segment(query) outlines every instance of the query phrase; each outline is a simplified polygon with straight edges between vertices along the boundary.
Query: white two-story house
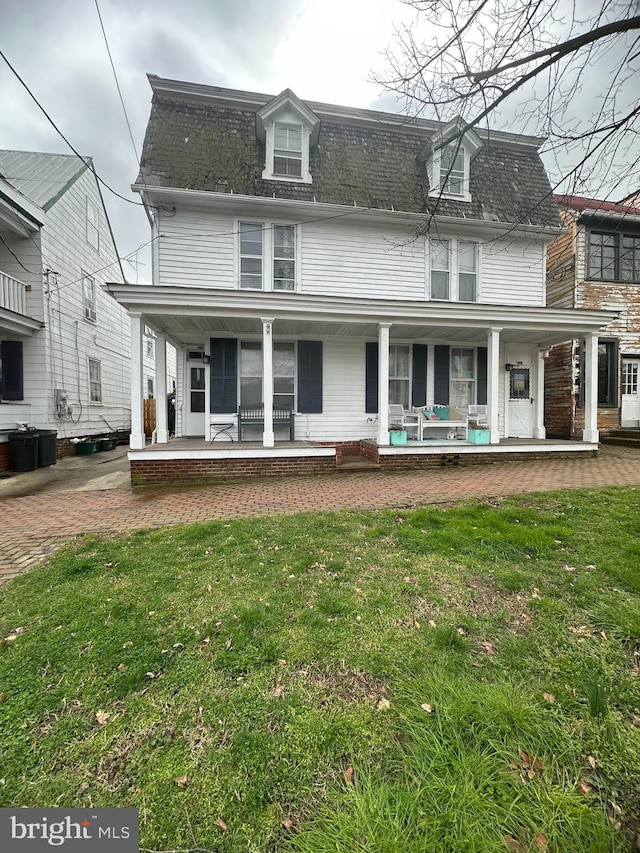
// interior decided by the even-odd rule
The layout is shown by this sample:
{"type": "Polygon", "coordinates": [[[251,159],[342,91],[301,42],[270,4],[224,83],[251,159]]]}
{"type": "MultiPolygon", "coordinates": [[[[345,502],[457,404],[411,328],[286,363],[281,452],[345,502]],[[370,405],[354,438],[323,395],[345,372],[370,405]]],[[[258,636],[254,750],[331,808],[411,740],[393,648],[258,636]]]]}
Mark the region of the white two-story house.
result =
{"type": "Polygon", "coordinates": [[[362,455],[378,465],[434,464],[454,452],[456,462],[544,450],[593,451],[598,441],[596,421],[598,330],[613,318],[613,312],[546,308],[545,247],[563,231],[538,150],[542,139],[509,134],[466,131],[461,121],[449,124],[301,100],[289,89],[276,97],[151,77],[153,102],[136,189],[146,204],[153,223],[153,285],[145,286],[109,285],[110,291],[132,316],[133,359],[131,459],[134,481],[208,474],[331,469],[345,456],[362,455]],[[586,339],[585,424],[581,442],[552,445],[544,442],[544,363],[550,346],[577,336],[586,339]],[[144,394],[143,345],[146,326],[179,348],[175,442],[167,443],[166,413],[158,409],[158,446],[145,449],[140,407],[144,394]],[[390,447],[389,406],[409,412],[436,404],[466,414],[472,406],[484,407],[491,443],[483,449],[469,445],[463,434],[410,433],[406,447],[390,447]],[[243,418],[253,408],[254,425],[243,418]]]}
{"type": "Polygon", "coordinates": [[[0,471],[12,467],[8,436],[19,424],[56,431],[58,456],[73,452],[73,437],[125,434],[130,430],[130,323],[125,310],[101,287],[106,281],[125,280],[98,182],[90,167],[92,160],[69,155],[0,150],[0,471]]]}

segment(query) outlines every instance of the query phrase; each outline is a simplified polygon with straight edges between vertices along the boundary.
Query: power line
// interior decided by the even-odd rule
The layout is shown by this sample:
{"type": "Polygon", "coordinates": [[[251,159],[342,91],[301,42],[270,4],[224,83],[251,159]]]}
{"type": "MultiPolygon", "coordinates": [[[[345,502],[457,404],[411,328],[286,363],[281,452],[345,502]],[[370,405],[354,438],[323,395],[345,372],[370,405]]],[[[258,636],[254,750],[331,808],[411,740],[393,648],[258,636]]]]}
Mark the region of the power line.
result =
{"type": "Polygon", "coordinates": [[[0,240],[13,257],[23,270],[30,274],[35,275],[41,275],[41,271],[36,272],[31,270],[26,267],[11,248],[7,243],[1,233],[0,235],[0,240]]]}
{"type": "Polygon", "coordinates": [[[10,62],[4,53],[0,49],[0,56],[4,61],[14,75],[22,85],[54,129],[79,159],[89,168],[100,183],[114,195],[126,202],[134,205],[144,207],[143,202],[137,202],[120,194],[104,181],[96,171],[90,158],[83,157],[60,130],[17,71],[10,62]]]}
{"type": "Polygon", "coordinates": [[[152,238],[148,241],[140,245],[126,255],[117,257],[115,260],[100,268],[84,274],[78,278],[52,289],[52,292],[58,293],[60,291],[64,289],[80,282],[87,277],[92,277],[98,273],[110,268],[119,262],[119,261],[126,260],[135,254],[141,249],[150,244],[163,235],[159,235],[152,238]]]}
{"type": "Polygon", "coordinates": [[[94,0],[107,52],[114,78],[123,112],[138,165],[140,167],[140,161],[131,126],[124,101],[121,89],[113,60],[100,10],[98,0],[94,0]]]}

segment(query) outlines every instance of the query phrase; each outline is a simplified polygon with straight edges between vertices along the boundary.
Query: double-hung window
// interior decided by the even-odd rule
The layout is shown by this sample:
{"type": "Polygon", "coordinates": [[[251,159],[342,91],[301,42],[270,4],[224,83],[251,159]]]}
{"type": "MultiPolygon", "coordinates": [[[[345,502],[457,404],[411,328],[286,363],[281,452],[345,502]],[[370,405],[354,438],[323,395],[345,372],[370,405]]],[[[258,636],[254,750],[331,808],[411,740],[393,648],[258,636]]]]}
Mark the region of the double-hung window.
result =
{"type": "MultiPolygon", "coordinates": [[[[274,407],[293,410],[294,406],[295,380],[295,344],[291,342],[273,342],[273,381],[274,407]]],[[[242,341],[240,349],[240,406],[257,406],[263,403],[262,395],[262,343],[257,341],[242,341]]]]}
{"type": "Polygon", "coordinates": [[[295,291],[295,226],[287,225],[274,225],[273,230],[273,290],[295,291]]]}
{"type": "Polygon", "coordinates": [[[458,241],[458,301],[473,302],[477,301],[477,244],[472,242],[468,242],[458,241]]]}
{"type": "Polygon", "coordinates": [[[86,205],[86,237],[87,241],[94,249],[99,250],[99,212],[97,207],[92,201],[87,198],[86,205]]]}
{"type": "Polygon", "coordinates": [[[468,302],[476,302],[478,298],[478,243],[452,239],[431,239],[430,244],[430,298],[434,300],[440,300],[468,302]]]}
{"type": "Polygon", "coordinates": [[[98,403],[102,402],[101,361],[92,358],[88,358],[89,372],[89,380],[90,402],[94,403],[98,403]]]}
{"type": "Polygon", "coordinates": [[[150,327],[145,325],[144,330],[144,339],[145,355],[149,357],[154,357],[155,353],[155,335],[153,331],[150,327]]]}
{"type": "Polygon", "coordinates": [[[297,241],[296,226],[253,222],[240,222],[238,227],[239,235],[239,283],[241,289],[284,291],[295,291],[297,271],[297,241]]]}
{"type": "Polygon", "coordinates": [[[391,345],[389,348],[389,403],[402,405],[406,409],[410,406],[410,347],[407,345],[391,345]]]}
{"type": "Polygon", "coordinates": [[[95,280],[89,276],[84,275],[82,279],[83,287],[83,298],[84,318],[89,321],[95,323],[96,321],[96,308],[95,285],[95,280]]]}
{"type": "Polygon", "coordinates": [[[640,236],[629,234],[592,231],[589,234],[588,261],[588,277],[593,280],[640,283],[640,236]]]}
{"type": "MultiPolygon", "coordinates": [[[[618,396],[619,386],[618,382],[619,372],[619,341],[614,338],[598,338],[598,352],[597,373],[598,377],[597,398],[597,406],[613,408],[618,406],[618,396]]],[[[580,383],[579,406],[584,406],[585,360],[585,344],[583,340],[580,349],[580,383]]]]}
{"type": "Polygon", "coordinates": [[[446,300],[450,300],[450,277],[451,255],[451,240],[432,240],[430,247],[431,287],[431,299],[446,300]]]}
{"type": "Polygon", "coordinates": [[[465,152],[463,147],[456,142],[453,142],[441,149],[440,160],[440,183],[441,191],[445,194],[459,196],[464,195],[465,163],[465,152]]]}
{"type": "Polygon", "coordinates": [[[241,222],[239,226],[240,234],[240,288],[245,289],[263,289],[263,227],[261,223],[241,222]]]}
{"type": "Polygon", "coordinates": [[[273,174],[278,176],[295,177],[302,177],[302,125],[275,122],[274,131],[274,151],[273,174]]]}
{"type": "Polygon", "coordinates": [[[475,365],[475,349],[451,347],[451,354],[450,405],[457,407],[464,407],[475,403],[476,391],[475,386],[476,382],[475,365]]]}

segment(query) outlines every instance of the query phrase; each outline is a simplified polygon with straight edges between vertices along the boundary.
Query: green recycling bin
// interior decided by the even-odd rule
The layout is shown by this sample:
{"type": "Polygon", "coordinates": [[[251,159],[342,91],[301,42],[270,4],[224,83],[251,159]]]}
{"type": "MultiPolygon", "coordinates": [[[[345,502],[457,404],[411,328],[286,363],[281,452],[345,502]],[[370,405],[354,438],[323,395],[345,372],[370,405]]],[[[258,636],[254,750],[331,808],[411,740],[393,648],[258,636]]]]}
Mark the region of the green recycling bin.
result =
{"type": "Polygon", "coordinates": [[[10,446],[11,465],[13,472],[23,472],[36,470],[38,463],[39,434],[34,428],[9,433],[8,437],[10,446]]]}
{"type": "Polygon", "coordinates": [[[56,464],[57,460],[57,431],[45,429],[38,429],[38,467],[49,467],[56,464]]]}

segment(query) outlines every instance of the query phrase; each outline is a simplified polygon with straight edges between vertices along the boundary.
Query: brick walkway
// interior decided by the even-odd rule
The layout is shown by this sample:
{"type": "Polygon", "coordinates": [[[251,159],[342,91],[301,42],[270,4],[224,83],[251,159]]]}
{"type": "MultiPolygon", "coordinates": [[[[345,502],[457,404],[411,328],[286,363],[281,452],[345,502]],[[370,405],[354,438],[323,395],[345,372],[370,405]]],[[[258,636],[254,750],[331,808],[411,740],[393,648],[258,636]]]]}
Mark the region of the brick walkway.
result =
{"type": "Polygon", "coordinates": [[[72,537],[86,533],[117,532],[149,527],[262,515],[323,510],[397,508],[460,500],[478,496],[491,496],[566,488],[640,485],[640,449],[602,444],[597,459],[574,458],[500,464],[472,467],[390,473],[367,471],[326,475],[231,481],[222,485],[174,489],[168,488],[138,491],[122,488],[100,491],[65,491],[0,500],[0,585],[40,560],[60,544],[72,537]]]}

